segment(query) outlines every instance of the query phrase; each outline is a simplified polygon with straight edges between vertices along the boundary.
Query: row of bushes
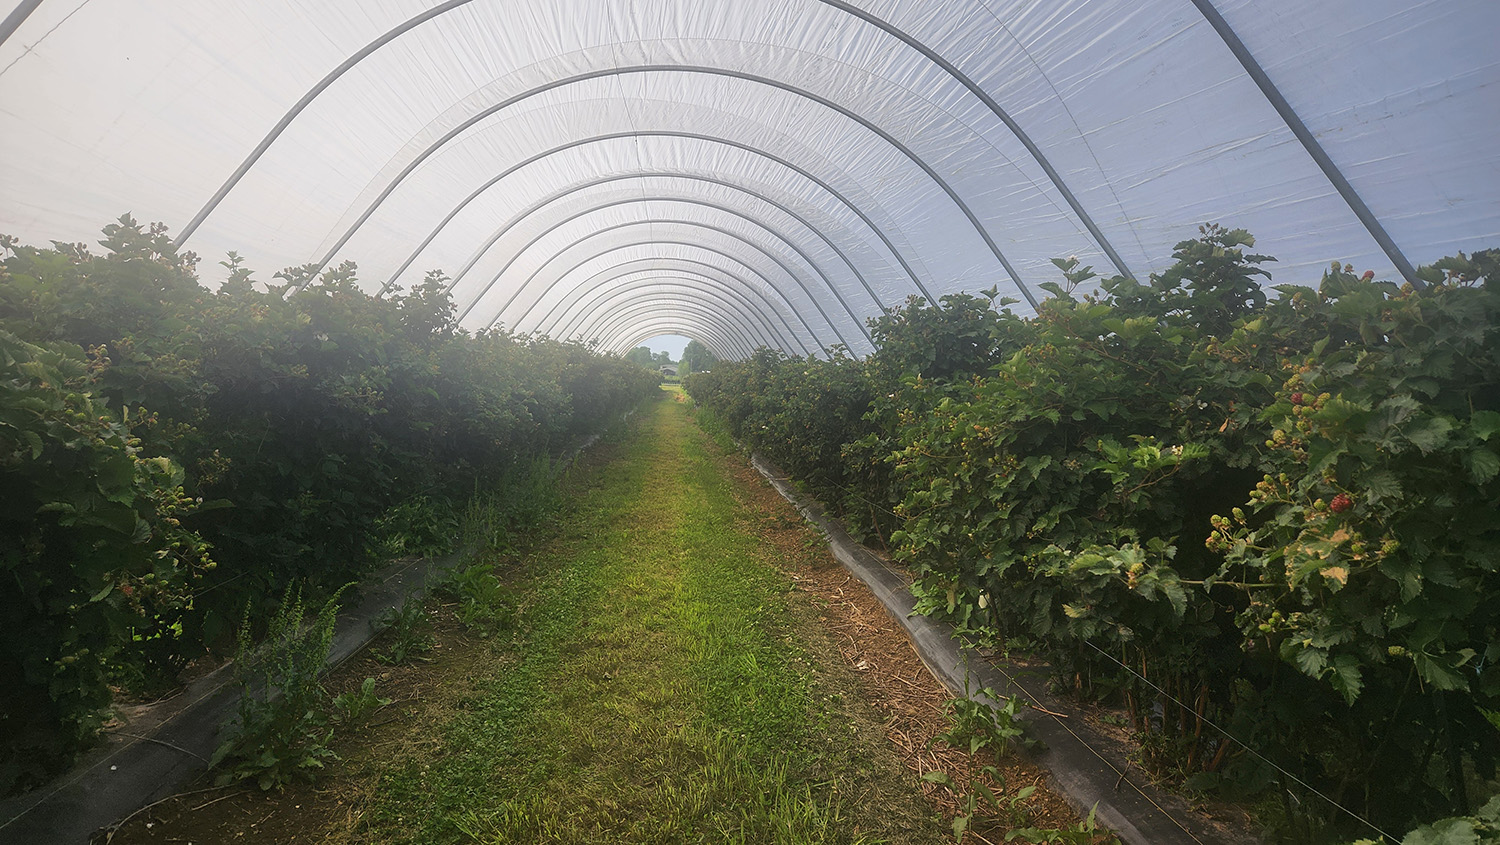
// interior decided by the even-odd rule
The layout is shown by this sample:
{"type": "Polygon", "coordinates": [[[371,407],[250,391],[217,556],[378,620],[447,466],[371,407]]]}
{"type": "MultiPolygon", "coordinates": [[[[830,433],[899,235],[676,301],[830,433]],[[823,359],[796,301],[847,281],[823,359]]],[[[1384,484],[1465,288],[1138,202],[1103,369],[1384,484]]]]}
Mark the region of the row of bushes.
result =
{"type": "Polygon", "coordinates": [[[324,595],[368,571],[383,555],[437,551],[451,541],[458,504],[602,425],[656,389],[656,373],[577,345],[491,332],[471,336],[456,327],[445,278],[435,273],[409,294],[377,299],[360,291],[352,263],[319,273],[313,266],[284,271],[260,285],[231,253],[228,281],[215,293],[198,284],[193,255],[177,252],[161,226],[144,228],[126,216],[104,229],[104,256],[76,243],[37,248],[0,238],[0,562],[7,596],[0,604],[0,679],[0,792],[36,784],[75,754],[96,734],[115,686],[144,693],[171,687],[184,664],[210,648],[231,647],[243,614],[262,621],[292,581],[324,595]]]}
{"type": "Polygon", "coordinates": [[[1062,275],[1033,318],[1021,318],[991,298],[955,295],[932,307],[918,299],[871,323],[879,350],[867,358],[797,359],[768,351],[687,379],[691,396],[842,514],[846,522],[911,564],[922,609],[949,617],[963,630],[1048,657],[1058,682],[1085,697],[1126,707],[1148,765],[1194,788],[1256,799],[1281,835],[1312,842],[1370,834],[1370,828],[1310,792],[1308,786],[1390,831],[1474,809],[1494,790],[1500,696],[1500,253],[1453,257],[1421,271],[1427,286],[1395,285],[1335,264],[1315,288],[1283,284],[1269,300],[1257,282],[1269,274],[1248,233],[1211,226],[1176,248],[1174,267],[1147,282],[1100,279],[1074,259],[1056,261],[1062,275]],[[1210,722],[1224,727],[1264,758],[1225,738],[1210,722]]]}

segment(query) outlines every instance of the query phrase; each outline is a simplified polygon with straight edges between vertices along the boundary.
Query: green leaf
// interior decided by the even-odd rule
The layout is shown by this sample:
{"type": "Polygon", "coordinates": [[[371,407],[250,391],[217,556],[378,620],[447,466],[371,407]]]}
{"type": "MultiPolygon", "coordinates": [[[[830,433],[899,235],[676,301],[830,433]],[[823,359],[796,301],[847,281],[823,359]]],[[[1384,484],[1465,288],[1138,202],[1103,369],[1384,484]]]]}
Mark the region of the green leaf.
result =
{"type": "Polygon", "coordinates": [[[1487,440],[1497,432],[1500,432],[1500,412],[1485,410],[1474,412],[1470,419],[1470,425],[1477,437],[1482,440],[1487,440]]]}
{"type": "Polygon", "coordinates": [[[1359,660],[1351,655],[1337,655],[1332,662],[1330,682],[1336,691],[1343,695],[1347,703],[1352,705],[1362,691],[1363,683],[1359,660]]]}
{"type": "Polygon", "coordinates": [[[1428,454],[1445,444],[1454,425],[1447,417],[1433,417],[1423,422],[1409,427],[1403,432],[1406,438],[1424,454],[1428,454]]]}
{"type": "Polygon", "coordinates": [[[1465,454],[1464,461],[1471,476],[1476,484],[1484,484],[1488,482],[1500,473],[1500,456],[1488,449],[1479,448],[1465,454]]]}
{"type": "Polygon", "coordinates": [[[1402,488],[1400,482],[1394,474],[1385,470],[1378,470],[1364,475],[1361,480],[1361,486],[1367,499],[1373,504],[1377,504],[1383,500],[1399,500],[1402,496],[1402,488]]]}
{"type": "Polygon", "coordinates": [[[1403,838],[1402,845],[1479,845],[1480,841],[1472,821],[1465,818],[1453,818],[1440,821],[1430,826],[1426,826],[1416,829],[1403,838]]]}

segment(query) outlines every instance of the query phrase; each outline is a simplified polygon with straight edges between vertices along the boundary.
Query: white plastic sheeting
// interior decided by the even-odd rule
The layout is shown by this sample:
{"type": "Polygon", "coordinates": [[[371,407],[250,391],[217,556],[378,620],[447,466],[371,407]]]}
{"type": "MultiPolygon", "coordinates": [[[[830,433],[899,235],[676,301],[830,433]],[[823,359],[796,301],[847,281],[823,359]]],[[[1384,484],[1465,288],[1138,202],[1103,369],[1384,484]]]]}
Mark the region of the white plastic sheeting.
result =
{"type": "Polygon", "coordinates": [[[732,357],[761,344],[810,353],[841,342],[858,354],[871,349],[864,321],[908,297],[998,287],[1027,306],[1040,282],[1058,277],[1049,259],[1075,254],[1102,272],[1144,276],[1169,262],[1172,246],[1210,220],[1253,231],[1278,280],[1310,281],[1333,258],[1397,278],[1415,264],[1500,243],[1500,160],[1492,143],[1500,113],[1500,4],[1490,0],[681,0],[26,0],[0,26],[0,230],[33,241],[86,241],[119,212],[165,222],[210,262],[235,249],[265,276],[284,266],[355,259],[369,289],[413,284],[431,267],[448,271],[467,327],[497,326],[589,338],[620,349],[657,330],[690,334],[732,357]]]}

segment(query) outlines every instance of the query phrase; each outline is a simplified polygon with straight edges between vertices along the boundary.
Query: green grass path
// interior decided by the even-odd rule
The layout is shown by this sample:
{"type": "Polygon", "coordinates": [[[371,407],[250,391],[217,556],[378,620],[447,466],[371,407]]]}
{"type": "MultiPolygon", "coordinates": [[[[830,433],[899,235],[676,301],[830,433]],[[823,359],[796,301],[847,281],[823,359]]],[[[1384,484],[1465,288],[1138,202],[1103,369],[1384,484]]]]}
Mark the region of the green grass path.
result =
{"type": "Polygon", "coordinates": [[[371,841],[590,842],[805,842],[938,841],[935,824],[910,775],[889,757],[873,710],[850,700],[856,684],[825,642],[804,596],[794,593],[736,495],[738,481],[723,472],[725,457],[692,421],[687,405],[669,399],[643,408],[611,461],[593,470],[563,519],[557,540],[542,545],[529,565],[515,637],[445,721],[431,751],[413,755],[385,775],[363,831],[371,841]]]}

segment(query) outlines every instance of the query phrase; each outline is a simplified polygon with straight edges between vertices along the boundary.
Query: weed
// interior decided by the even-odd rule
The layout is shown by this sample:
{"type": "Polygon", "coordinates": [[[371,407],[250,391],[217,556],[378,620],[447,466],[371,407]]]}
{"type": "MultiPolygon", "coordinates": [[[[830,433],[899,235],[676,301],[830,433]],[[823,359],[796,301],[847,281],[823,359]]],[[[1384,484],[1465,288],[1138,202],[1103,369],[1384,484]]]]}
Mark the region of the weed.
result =
{"type": "Polygon", "coordinates": [[[1026,736],[1024,727],[1018,719],[1019,709],[1022,705],[1018,696],[1004,697],[987,687],[979,690],[977,696],[971,695],[966,680],[965,697],[951,699],[944,708],[950,724],[949,729],[935,737],[955,747],[965,748],[971,756],[987,748],[998,754],[1005,754],[1015,745],[1030,747],[1036,742],[1026,736]],[[980,698],[1003,703],[995,706],[980,698]]]}
{"type": "Polygon", "coordinates": [[[235,673],[244,690],[234,730],[209,761],[212,767],[224,767],[216,779],[220,785],[252,778],[262,790],[278,788],[298,778],[311,780],[327,759],[337,757],[327,745],[332,733],[327,727],[330,716],[326,693],[319,679],[331,647],[338,601],[346,586],[329,598],[309,624],[304,621],[306,611],[300,587],[288,587],[278,611],[271,618],[267,635],[259,647],[253,646],[248,603],[239,631],[235,673]]]}
{"type": "MultiPolygon", "coordinates": [[[[709,841],[727,843],[817,843],[848,842],[854,845],[875,845],[867,836],[849,836],[847,820],[835,800],[817,797],[809,783],[799,783],[784,762],[755,763],[743,740],[727,732],[690,727],[671,740],[666,766],[691,771],[691,777],[671,778],[658,784],[650,796],[648,831],[614,829],[608,834],[635,841],[633,834],[645,834],[649,841],[709,841]]],[[[555,796],[525,792],[481,814],[471,809],[458,821],[457,828],[473,841],[502,843],[575,841],[577,820],[558,814],[555,796]]]]}
{"type": "Polygon", "coordinates": [[[366,677],[358,690],[344,693],[334,698],[332,704],[332,718],[341,725],[352,726],[362,723],[377,710],[392,703],[392,699],[380,697],[375,691],[376,679],[372,677],[366,677]]]}
{"type": "Polygon", "coordinates": [[[446,499],[417,495],[390,509],[376,523],[377,553],[386,558],[441,555],[452,550],[454,539],[459,534],[459,516],[455,511],[452,503],[446,499]]]}
{"type": "Polygon", "coordinates": [[[923,773],[922,780],[939,786],[953,794],[958,799],[959,809],[951,825],[955,841],[961,841],[981,807],[981,802],[1011,824],[1019,824],[1027,818],[1027,811],[1023,802],[1035,792],[1036,786],[1028,786],[1002,800],[981,777],[988,776],[1004,790],[1004,777],[994,765],[986,765],[979,771],[980,777],[971,778],[968,791],[961,790],[947,773],[936,770],[923,773]]]}
{"type": "Polygon", "coordinates": [[[373,656],[382,663],[396,665],[415,660],[428,660],[425,656],[433,647],[432,622],[426,611],[424,603],[420,598],[414,596],[408,598],[400,608],[388,610],[378,622],[379,627],[391,637],[387,650],[372,650],[373,656]]]}
{"type": "Polygon", "coordinates": [[[1045,843],[1049,845],[1119,845],[1120,840],[1113,834],[1098,829],[1095,820],[1097,804],[1091,809],[1087,818],[1074,827],[1065,829],[1019,828],[1013,829],[1007,834],[1006,841],[1019,840],[1030,843],[1045,843]]]}
{"type": "Polygon", "coordinates": [[[543,456],[508,469],[490,489],[476,492],[457,521],[460,547],[480,556],[514,552],[517,538],[527,529],[536,527],[561,507],[563,500],[559,479],[562,473],[559,461],[543,456]]]}
{"type": "Polygon", "coordinates": [[[488,564],[476,563],[454,569],[438,591],[458,601],[457,617],[465,627],[483,637],[496,633],[510,625],[514,614],[514,593],[502,583],[488,564]]]}
{"type": "Polygon", "coordinates": [[[1099,716],[1099,722],[1116,727],[1124,728],[1129,726],[1129,722],[1128,718],[1122,715],[1109,713],[1099,716]]]}

